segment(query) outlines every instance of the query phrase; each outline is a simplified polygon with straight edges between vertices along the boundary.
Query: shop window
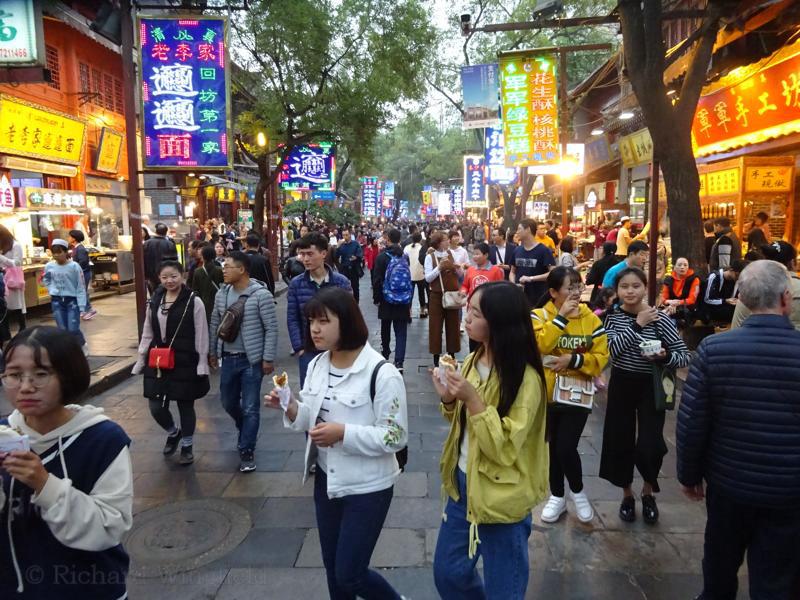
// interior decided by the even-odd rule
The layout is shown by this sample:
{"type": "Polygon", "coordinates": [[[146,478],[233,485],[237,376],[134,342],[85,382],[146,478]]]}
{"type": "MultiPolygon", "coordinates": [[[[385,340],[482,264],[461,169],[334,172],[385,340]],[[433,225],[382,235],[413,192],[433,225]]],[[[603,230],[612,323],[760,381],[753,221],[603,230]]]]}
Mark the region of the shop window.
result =
{"type": "Polygon", "coordinates": [[[167,182],[166,178],[157,178],[156,182],[156,186],[159,188],[166,188],[167,186],[167,182]]]}
{"type": "Polygon", "coordinates": [[[93,95],[92,100],[93,103],[99,106],[103,105],[102,104],[102,81],[101,72],[96,69],[91,69],[91,91],[93,95]]]}
{"type": "Polygon", "coordinates": [[[58,49],[52,46],[48,45],[46,47],[46,67],[50,72],[51,80],[48,85],[53,88],[59,90],[61,89],[60,80],[60,62],[58,49]]]}
{"type": "Polygon", "coordinates": [[[107,109],[113,111],[114,109],[114,101],[113,78],[110,74],[104,73],[103,76],[103,106],[107,109]]]}
{"type": "Polygon", "coordinates": [[[91,92],[90,81],[90,70],[88,65],[84,63],[79,63],[80,90],[82,94],[87,95],[91,92]]]}
{"type": "Polygon", "coordinates": [[[124,112],[122,85],[121,79],[114,78],[113,82],[114,86],[114,110],[118,113],[123,114],[124,112]]]}

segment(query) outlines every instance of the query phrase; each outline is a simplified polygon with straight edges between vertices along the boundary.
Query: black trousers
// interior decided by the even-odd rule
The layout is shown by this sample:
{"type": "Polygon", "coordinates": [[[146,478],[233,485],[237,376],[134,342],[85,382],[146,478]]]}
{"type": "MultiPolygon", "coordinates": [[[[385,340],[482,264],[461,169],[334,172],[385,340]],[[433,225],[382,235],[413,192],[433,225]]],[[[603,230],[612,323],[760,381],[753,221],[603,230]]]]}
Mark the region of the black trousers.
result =
{"type": "MultiPolygon", "coordinates": [[[[176,400],[178,408],[181,426],[181,432],[184,437],[193,436],[196,426],[196,414],[194,406],[194,400],[176,400]]],[[[155,420],[165,431],[169,431],[174,425],[173,417],[169,408],[170,400],[149,399],[149,404],[150,412],[155,420]]]]}
{"type": "Polygon", "coordinates": [[[563,498],[565,493],[564,480],[566,476],[571,492],[576,493],[583,491],[582,472],[582,466],[577,447],[590,412],[584,409],[569,407],[551,407],[548,412],[550,466],[549,467],[549,478],[551,495],[563,498]]]}
{"type": "Polygon", "coordinates": [[[342,272],[350,281],[353,293],[354,298],[358,304],[360,297],[360,280],[359,273],[357,268],[353,269],[349,269],[342,272]]]}
{"type": "MultiPolygon", "coordinates": [[[[423,280],[413,282],[414,286],[417,291],[419,301],[420,309],[424,309],[427,307],[428,301],[427,303],[429,292],[429,286],[428,282],[423,279],[423,280]]],[[[412,300],[413,303],[413,297],[412,300]]]]}
{"type": "Polygon", "coordinates": [[[746,553],[749,579],[749,595],[752,600],[787,600],[800,598],[800,514],[796,507],[785,509],[758,507],[740,503],[710,486],[706,491],[707,521],[705,536],[703,566],[704,591],[701,597],[705,600],[736,600],[738,584],[737,574],[746,553]]]}
{"type": "Polygon", "coordinates": [[[665,412],[655,410],[652,376],[613,368],[609,382],[607,406],[604,425],[600,470],[600,477],[619,487],[629,487],[633,481],[634,465],[645,481],[653,486],[655,493],[660,491],[657,480],[667,449],[663,436],[665,412]]]}

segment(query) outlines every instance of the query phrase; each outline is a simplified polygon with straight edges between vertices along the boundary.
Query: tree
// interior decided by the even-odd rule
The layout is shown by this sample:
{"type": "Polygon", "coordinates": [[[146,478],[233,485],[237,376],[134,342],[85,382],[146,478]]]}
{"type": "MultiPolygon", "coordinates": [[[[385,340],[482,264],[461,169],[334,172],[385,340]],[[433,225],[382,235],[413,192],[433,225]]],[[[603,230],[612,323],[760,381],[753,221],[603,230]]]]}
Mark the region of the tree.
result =
{"type": "Polygon", "coordinates": [[[281,166],[295,146],[328,139],[338,144],[337,179],[341,182],[353,161],[369,154],[377,132],[388,120],[394,107],[405,99],[421,98],[424,93],[424,63],[435,38],[428,27],[429,15],[421,0],[294,0],[287,2],[272,0],[254,0],[249,11],[233,18],[233,29],[236,35],[237,60],[247,72],[243,76],[257,100],[256,105],[240,118],[239,125],[245,136],[239,140],[240,148],[260,165],[254,215],[257,229],[263,219],[265,194],[268,186],[273,185],[281,166]],[[266,132],[271,143],[269,150],[258,150],[246,143],[246,138],[253,139],[259,130],[266,132]],[[277,155],[278,169],[269,167],[277,155]]]}
{"type": "Polygon", "coordinates": [[[667,203],[671,224],[671,240],[673,256],[685,256],[693,266],[706,265],[699,195],[700,183],[691,141],[691,127],[702,89],[706,81],[708,68],[721,21],[736,4],[727,1],[713,0],[708,3],[702,24],[696,35],[697,40],[676,102],[670,99],[664,82],[665,56],[661,0],[622,0],[619,4],[626,70],[653,141],[653,157],[660,165],[664,178],[667,194],[667,203]]]}
{"type": "MultiPolygon", "coordinates": [[[[445,58],[437,62],[428,77],[429,84],[436,90],[463,115],[462,101],[454,91],[460,86],[460,65],[464,65],[496,62],[499,52],[530,48],[599,43],[616,44],[615,27],[593,27],[550,29],[535,29],[488,34],[473,31],[463,39],[460,55],[445,58]],[[480,36],[480,45],[473,42],[476,36],[480,36]]],[[[520,21],[529,21],[539,0],[471,0],[461,3],[461,11],[453,16],[451,33],[459,30],[458,13],[469,13],[472,17],[471,25],[473,29],[489,23],[520,21]]],[[[495,192],[503,201],[505,226],[514,227],[520,218],[537,176],[528,175],[523,168],[519,181],[509,186],[494,186],[495,192]]],[[[568,84],[572,86],[582,81],[604,60],[612,53],[608,52],[576,53],[570,56],[567,70],[568,84]]],[[[565,0],[565,17],[608,15],[618,3],[614,0],[565,0]]],[[[476,129],[474,134],[482,153],[483,145],[482,130],[476,129]]],[[[571,123],[571,117],[564,120],[571,123]]]]}

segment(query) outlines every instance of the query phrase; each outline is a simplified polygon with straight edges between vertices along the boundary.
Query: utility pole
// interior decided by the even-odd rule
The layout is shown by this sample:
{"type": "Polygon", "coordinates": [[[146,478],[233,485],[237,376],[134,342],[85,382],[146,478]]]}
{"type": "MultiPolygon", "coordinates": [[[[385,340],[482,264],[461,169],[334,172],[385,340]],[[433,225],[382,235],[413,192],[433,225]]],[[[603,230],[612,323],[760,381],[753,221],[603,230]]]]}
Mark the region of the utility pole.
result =
{"type": "Polygon", "coordinates": [[[138,331],[140,338],[143,330],[145,316],[146,300],[141,213],[141,205],[139,181],[136,102],[135,88],[136,84],[136,66],[133,59],[133,24],[131,0],[121,0],[121,38],[122,66],[127,155],[129,179],[128,183],[129,221],[132,231],[132,248],[134,260],[134,280],[138,331]]]}

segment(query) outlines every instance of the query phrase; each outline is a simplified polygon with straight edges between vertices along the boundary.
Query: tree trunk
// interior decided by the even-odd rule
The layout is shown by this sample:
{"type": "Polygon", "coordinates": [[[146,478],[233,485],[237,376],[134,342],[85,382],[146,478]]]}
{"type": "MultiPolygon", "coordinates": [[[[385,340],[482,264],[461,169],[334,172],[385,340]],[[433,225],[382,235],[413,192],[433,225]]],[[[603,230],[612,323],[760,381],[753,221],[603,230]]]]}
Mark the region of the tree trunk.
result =
{"type": "Polygon", "coordinates": [[[679,257],[686,258],[693,269],[699,272],[705,272],[707,268],[705,252],[705,245],[699,197],[700,183],[695,161],[690,145],[682,144],[675,144],[670,146],[670,151],[662,154],[661,167],[667,192],[667,208],[671,225],[670,234],[673,262],[679,257]]]}
{"type": "Polygon", "coordinates": [[[265,207],[265,201],[267,189],[270,183],[269,162],[269,155],[266,154],[258,157],[257,161],[259,173],[259,179],[256,188],[254,203],[253,217],[254,223],[254,229],[257,233],[263,231],[265,207]]]}

